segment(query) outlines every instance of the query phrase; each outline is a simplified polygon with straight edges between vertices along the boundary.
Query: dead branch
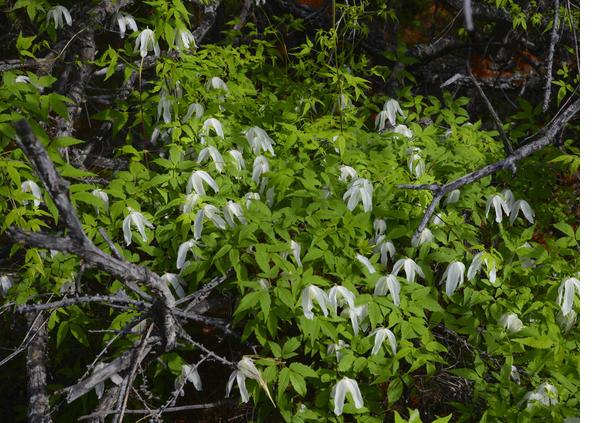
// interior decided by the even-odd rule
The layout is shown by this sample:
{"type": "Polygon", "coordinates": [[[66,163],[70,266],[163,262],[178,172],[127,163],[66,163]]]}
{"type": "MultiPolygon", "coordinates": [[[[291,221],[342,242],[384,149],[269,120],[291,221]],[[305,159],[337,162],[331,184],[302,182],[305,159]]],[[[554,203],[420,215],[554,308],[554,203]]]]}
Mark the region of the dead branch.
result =
{"type": "Polygon", "coordinates": [[[559,22],[559,17],[560,7],[559,0],[555,0],[555,9],[553,27],[550,40],[546,69],[546,77],[544,95],[542,111],[545,112],[549,109],[552,82],[553,65],[555,48],[559,38],[558,32],[559,22]]]}
{"type": "MultiPolygon", "coordinates": [[[[193,410],[207,409],[219,407],[226,405],[232,404],[233,400],[223,400],[217,402],[202,404],[198,404],[165,408],[161,413],[170,413],[193,410]]],[[[79,417],[77,421],[81,421],[96,418],[100,416],[105,416],[111,414],[115,414],[119,412],[119,410],[108,410],[79,417]]],[[[157,409],[149,410],[141,409],[130,409],[124,411],[124,414],[133,414],[153,416],[161,410],[157,409]]]]}
{"type": "Polygon", "coordinates": [[[47,390],[47,378],[46,367],[48,334],[47,329],[47,321],[43,312],[36,313],[32,312],[26,314],[27,321],[31,328],[33,335],[27,349],[27,356],[26,363],[27,373],[28,423],[46,423],[51,422],[49,404],[49,400],[47,390]]]}

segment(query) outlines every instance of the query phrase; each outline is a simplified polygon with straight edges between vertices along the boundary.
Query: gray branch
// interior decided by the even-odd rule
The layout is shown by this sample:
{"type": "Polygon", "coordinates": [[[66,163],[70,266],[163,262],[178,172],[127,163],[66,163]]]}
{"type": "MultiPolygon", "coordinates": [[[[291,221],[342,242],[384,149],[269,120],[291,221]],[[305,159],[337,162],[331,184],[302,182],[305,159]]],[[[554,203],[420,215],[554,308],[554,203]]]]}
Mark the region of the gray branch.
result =
{"type": "Polygon", "coordinates": [[[25,315],[33,333],[33,337],[27,348],[27,356],[26,360],[27,374],[27,386],[28,408],[27,418],[29,423],[46,423],[51,422],[47,389],[47,376],[46,369],[47,347],[48,334],[47,327],[47,321],[43,312],[39,313],[31,312],[25,315]]]}
{"type": "Polygon", "coordinates": [[[542,111],[545,112],[549,109],[551,90],[553,67],[554,55],[556,45],[559,39],[558,31],[559,21],[559,15],[560,7],[559,0],[555,0],[555,10],[554,19],[549,48],[548,54],[547,67],[546,65],[547,71],[544,95],[542,111]]]}

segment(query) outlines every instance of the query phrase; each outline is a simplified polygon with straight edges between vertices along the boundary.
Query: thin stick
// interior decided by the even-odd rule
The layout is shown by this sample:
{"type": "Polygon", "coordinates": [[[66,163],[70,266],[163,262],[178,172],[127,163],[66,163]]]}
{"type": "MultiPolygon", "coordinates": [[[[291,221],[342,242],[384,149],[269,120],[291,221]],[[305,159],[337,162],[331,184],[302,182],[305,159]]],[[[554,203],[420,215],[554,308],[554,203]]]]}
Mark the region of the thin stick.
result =
{"type": "Polygon", "coordinates": [[[546,78],[543,105],[542,109],[544,113],[548,110],[550,102],[551,89],[553,68],[553,64],[555,48],[559,38],[558,32],[559,20],[559,15],[560,7],[559,0],[554,1],[555,6],[555,10],[553,27],[552,31],[551,36],[548,54],[546,78]]]}

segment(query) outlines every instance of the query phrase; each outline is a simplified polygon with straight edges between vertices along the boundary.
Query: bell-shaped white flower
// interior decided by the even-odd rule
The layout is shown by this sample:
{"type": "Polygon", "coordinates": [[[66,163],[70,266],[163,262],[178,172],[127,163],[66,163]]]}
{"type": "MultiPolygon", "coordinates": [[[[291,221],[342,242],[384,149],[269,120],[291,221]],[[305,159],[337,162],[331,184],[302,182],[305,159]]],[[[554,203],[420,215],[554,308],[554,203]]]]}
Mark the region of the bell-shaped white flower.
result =
{"type": "Polygon", "coordinates": [[[394,126],[396,125],[396,117],[399,113],[402,117],[406,117],[399,104],[397,100],[393,99],[388,99],[384,105],[383,110],[387,112],[390,119],[390,123],[394,126]]]}
{"type": "Polygon", "coordinates": [[[420,246],[426,243],[432,242],[434,241],[434,237],[430,229],[426,228],[419,234],[418,238],[414,239],[414,237],[411,241],[411,245],[415,248],[420,246]]]}
{"type": "Polygon", "coordinates": [[[441,284],[445,282],[445,291],[448,296],[452,296],[457,288],[462,285],[464,281],[465,266],[462,262],[456,261],[449,264],[444,273],[439,283],[441,284]]]}
{"type": "MultiPolygon", "coordinates": [[[[186,285],[185,281],[176,274],[172,273],[166,273],[161,276],[161,280],[167,285],[171,285],[179,298],[183,298],[186,294],[184,288],[186,285]]],[[[190,240],[188,245],[186,251],[182,252],[182,268],[187,254],[187,250],[192,246],[196,245],[195,241],[190,240]]],[[[178,257],[177,264],[179,265],[180,258],[179,255],[179,251],[178,252],[178,257]]],[[[187,243],[185,242],[180,245],[179,249],[180,251],[183,245],[187,243]]]]}
{"type": "Polygon", "coordinates": [[[196,48],[196,43],[194,37],[188,29],[184,28],[177,28],[175,32],[175,37],[174,41],[175,45],[175,49],[179,51],[183,50],[187,50],[191,48],[196,48]]]}
{"type": "Polygon", "coordinates": [[[181,121],[185,123],[191,119],[198,119],[202,117],[204,113],[204,108],[202,104],[198,103],[191,103],[188,107],[188,109],[185,115],[181,121]]]}
{"type": "Polygon", "coordinates": [[[9,289],[13,286],[13,281],[8,275],[4,274],[0,276],[0,293],[2,297],[6,297],[7,294],[9,289]]]}
{"type": "Polygon", "coordinates": [[[381,240],[376,247],[375,251],[380,253],[380,262],[386,267],[389,260],[392,260],[396,253],[395,247],[392,241],[385,241],[381,240]]]}
{"type": "Polygon", "coordinates": [[[14,83],[31,83],[30,79],[28,76],[24,75],[18,75],[15,79],[14,83]]]}
{"type": "Polygon", "coordinates": [[[126,13],[117,12],[115,15],[114,20],[117,24],[119,28],[120,37],[124,39],[126,32],[127,28],[134,32],[138,31],[138,28],[133,16],[126,13]]]}
{"type": "Polygon", "coordinates": [[[314,314],[312,311],[313,305],[313,301],[316,300],[320,307],[325,317],[329,315],[328,306],[329,302],[326,293],[320,288],[312,284],[303,289],[301,297],[302,303],[303,312],[306,318],[311,320],[314,318],[314,314]]]}
{"type": "Polygon", "coordinates": [[[336,344],[329,344],[327,347],[327,354],[330,355],[335,354],[336,358],[336,361],[339,363],[343,356],[343,350],[348,348],[349,346],[347,343],[340,339],[336,344]]]}
{"type": "Polygon", "coordinates": [[[214,89],[226,91],[229,91],[227,84],[220,78],[218,77],[212,77],[207,81],[206,85],[207,89],[214,89]]]}
{"type": "Polygon", "coordinates": [[[270,169],[268,159],[264,156],[260,155],[255,158],[253,163],[253,167],[252,178],[257,184],[259,184],[260,178],[264,173],[269,172],[270,169]]]}
{"type": "Polygon", "coordinates": [[[456,189],[447,194],[444,204],[447,205],[452,204],[458,202],[458,201],[460,197],[460,190],[458,189],[456,189]]]}
{"type": "Polygon", "coordinates": [[[517,217],[520,211],[521,211],[526,220],[531,224],[535,223],[534,222],[535,213],[529,204],[524,200],[517,200],[512,203],[509,220],[512,225],[517,217]]]}
{"type": "Polygon", "coordinates": [[[517,367],[513,365],[511,367],[510,377],[515,383],[520,384],[520,375],[517,367]]]}
{"type": "Polygon", "coordinates": [[[172,100],[168,98],[166,94],[162,93],[160,97],[159,101],[157,105],[157,121],[160,121],[162,115],[162,117],[164,122],[169,124],[172,120],[172,100]]]}
{"type": "Polygon", "coordinates": [[[232,201],[228,201],[228,203],[224,206],[223,211],[223,215],[226,221],[232,229],[236,227],[234,220],[235,217],[242,224],[246,225],[246,220],[240,205],[232,201]]]}
{"type": "Polygon", "coordinates": [[[506,331],[510,333],[514,333],[520,331],[523,327],[523,323],[515,313],[506,313],[502,315],[498,322],[499,325],[503,327],[506,331]]]}
{"type": "Polygon", "coordinates": [[[374,294],[380,296],[385,296],[389,292],[392,298],[394,304],[397,306],[400,304],[400,300],[399,296],[401,287],[400,288],[400,284],[395,275],[389,274],[378,279],[375,287],[374,294]]]}
{"type": "Polygon", "coordinates": [[[418,274],[422,278],[426,278],[420,266],[413,260],[409,258],[405,258],[397,261],[394,265],[392,270],[392,274],[397,276],[400,271],[404,268],[406,278],[409,283],[413,283],[415,279],[415,274],[418,274]]]}
{"type": "Polygon", "coordinates": [[[220,121],[215,118],[209,118],[207,119],[206,119],[203,125],[203,130],[205,135],[210,135],[211,130],[213,130],[220,138],[224,139],[224,133],[220,121]]]}
{"type": "Polygon", "coordinates": [[[467,279],[470,281],[474,279],[477,274],[481,269],[482,265],[485,264],[486,266],[486,272],[490,281],[493,285],[496,281],[497,271],[496,266],[496,262],[493,256],[485,252],[481,252],[476,254],[473,258],[472,262],[467,272],[467,279]]]}
{"type": "Polygon", "coordinates": [[[213,178],[206,172],[201,170],[193,172],[189,180],[185,191],[189,194],[194,190],[197,194],[202,195],[206,195],[204,187],[204,183],[206,183],[212,188],[215,193],[219,192],[219,188],[217,184],[213,178]]]}
{"type": "Polygon", "coordinates": [[[188,365],[187,363],[182,366],[181,374],[176,378],[175,383],[175,390],[178,391],[181,389],[181,397],[185,394],[181,388],[188,382],[188,381],[192,383],[194,387],[197,391],[202,391],[202,383],[199,374],[197,370],[197,366],[188,365]]]}
{"type": "Polygon", "coordinates": [[[300,256],[301,250],[301,246],[296,241],[292,240],[291,239],[290,246],[291,250],[298,267],[301,268],[303,267],[300,256]]]}
{"type": "MultiPolygon", "coordinates": [[[[109,207],[109,199],[107,193],[103,191],[100,189],[95,189],[92,191],[92,195],[97,198],[101,200],[103,204],[104,211],[108,213],[109,207]]],[[[98,214],[99,212],[98,207],[96,207],[96,213],[98,214]]]]}
{"type": "Polygon", "coordinates": [[[153,50],[156,57],[160,56],[160,48],[158,43],[155,37],[154,31],[148,28],[146,28],[140,33],[136,39],[135,44],[135,51],[139,50],[143,60],[148,54],[148,50],[153,50]]]}
{"type": "Polygon", "coordinates": [[[370,273],[375,273],[376,271],[374,267],[367,257],[364,256],[360,254],[356,254],[356,259],[368,269],[366,270],[370,273]]]}
{"type": "MultiPolygon", "coordinates": [[[[382,111],[378,113],[375,120],[375,124],[377,131],[381,132],[385,129],[387,121],[391,121],[393,119],[392,118],[386,110],[382,110],[382,111]]],[[[394,119],[395,121],[395,116],[394,119]]]]}
{"type": "Polygon", "coordinates": [[[375,335],[374,346],[370,355],[374,355],[378,353],[382,346],[384,341],[387,340],[394,356],[396,354],[397,348],[396,338],[392,331],[386,328],[381,327],[375,330],[373,333],[375,335]]]}
{"type": "Polygon", "coordinates": [[[142,215],[142,213],[136,211],[130,207],[127,207],[130,215],[126,216],[123,222],[123,229],[126,245],[130,245],[132,240],[131,223],[133,223],[136,227],[141,236],[143,241],[147,243],[147,239],[145,231],[145,226],[151,228],[155,228],[150,221],[142,215]]]}
{"type": "MultiPolygon", "coordinates": [[[[34,181],[28,180],[21,183],[21,190],[25,193],[31,193],[34,198],[33,202],[35,207],[37,207],[43,202],[40,188],[34,181]]],[[[28,204],[28,200],[24,200],[22,204],[28,204]]]]}
{"type": "Polygon", "coordinates": [[[187,194],[185,198],[185,201],[182,207],[182,213],[188,213],[192,211],[196,204],[200,201],[201,195],[200,195],[195,192],[190,192],[192,193],[187,194]]]}
{"type": "Polygon", "coordinates": [[[247,209],[250,208],[251,203],[256,200],[260,200],[260,196],[258,193],[252,192],[249,192],[244,195],[245,200],[245,204],[247,209]]]}
{"type": "Polygon", "coordinates": [[[575,292],[580,293],[580,281],[573,277],[564,280],[559,287],[557,300],[556,300],[559,305],[564,316],[568,315],[572,311],[574,302],[575,292]]]}
{"type": "Polygon", "coordinates": [[[228,151],[228,152],[231,156],[233,159],[236,168],[238,172],[239,172],[246,167],[242,152],[236,149],[233,149],[228,151]]]}
{"type": "Polygon", "coordinates": [[[193,247],[197,245],[196,241],[194,239],[190,239],[190,240],[184,242],[179,245],[176,264],[177,269],[182,269],[185,265],[187,254],[189,250],[193,247]]]}
{"type": "Polygon", "coordinates": [[[346,183],[349,177],[351,182],[355,180],[355,178],[356,180],[358,175],[356,170],[355,169],[351,167],[346,165],[342,165],[341,167],[340,165],[340,175],[339,180],[346,183]]]}
{"type": "Polygon", "coordinates": [[[337,417],[342,414],[347,393],[349,392],[354,403],[355,408],[358,409],[362,408],[364,404],[363,399],[356,380],[345,377],[337,382],[332,391],[332,395],[334,399],[334,413],[337,417]]]}
{"type": "Polygon", "coordinates": [[[225,162],[224,162],[223,158],[217,149],[213,146],[208,146],[201,150],[199,153],[197,160],[198,163],[202,163],[209,158],[214,162],[216,170],[221,173],[224,167],[225,162]]]}
{"type": "Polygon", "coordinates": [[[251,147],[254,154],[257,155],[263,152],[269,152],[273,155],[275,155],[273,147],[274,142],[269,136],[262,128],[258,127],[253,127],[245,131],[245,135],[251,147]]]}
{"type": "Polygon", "coordinates": [[[375,219],[373,223],[373,227],[377,236],[380,236],[385,234],[387,227],[386,228],[386,223],[384,219],[375,219]]]}
{"type": "Polygon", "coordinates": [[[213,205],[207,204],[204,208],[197,213],[194,222],[194,238],[199,239],[201,235],[203,228],[203,222],[205,217],[212,221],[214,225],[218,228],[222,230],[227,230],[227,223],[220,215],[219,209],[213,205]]]}
{"type": "Polygon", "coordinates": [[[249,378],[257,381],[262,388],[267,394],[272,403],[274,403],[267,385],[260,372],[256,367],[252,359],[245,356],[237,363],[237,369],[233,371],[229,378],[226,389],[226,398],[229,398],[234,381],[237,381],[238,386],[242,400],[245,403],[249,401],[249,395],[245,383],[245,379],[249,378]]]}
{"type": "Polygon", "coordinates": [[[407,154],[409,154],[408,165],[409,170],[414,176],[418,178],[422,176],[425,170],[425,164],[424,160],[419,153],[420,149],[415,147],[407,150],[407,154]]]}
{"type": "MultiPolygon", "coordinates": [[[[393,133],[401,135],[408,138],[412,138],[413,137],[413,133],[406,125],[402,124],[398,124],[393,127],[392,130],[393,133]]],[[[424,161],[423,163],[423,168],[424,166],[424,161]]]]}
{"type": "Polygon", "coordinates": [[[509,207],[512,207],[512,205],[515,201],[515,199],[514,195],[510,189],[504,189],[501,193],[502,196],[509,207]]]}
{"type": "Polygon", "coordinates": [[[368,316],[368,307],[365,303],[365,305],[355,306],[354,307],[350,306],[345,307],[341,315],[347,317],[351,320],[354,335],[357,336],[361,328],[365,332],[368,328],[368,322],[369,321],[365,322],[368,316]]]}
{"type": "MultiPolygon", "coordinates": [[[[99,400],[103,396],[104,390],[104,380],[94,386],[95,392],[99,400]]],[[[116,372],[109,376],[110,380],[116,385],[120,385],[123,381],[123,378],[116,372]]],[[[93,373],[98,372],[108,365],[102,362],[100,362],[95,365],[93,373]]]]}
{"type": "Polygon", "coordinates": [[[46,18],[46,23],[48,24],[51,18],[53,20],[55,29],[62,28],[65,24],[70,27],[72,24],[72,18],[69,11],[63,5],[58,5],[51,8],[48,12],[46,18]]]}
{"type": "Polygon", "coordinates": [[[333,315],[337,316],[337,311],[338,307],[343,307],[345,304],[352,308],[354,305],[355,295],[349,290],[343,286],[336,285],[330,289],[328,293],[329,304],[331,305],[332,313],[333,315]]]}
{"type": "Polygon", "coordinates": [[[495,211],[496,217],[496,222],[498,223],[502,222],[503,216],[503,211],[508,217],[510,214],[510,207],[503,196],[499,194],[493,196],[487,201],[486,206],[486,219],[491,207],[493,206],[495,211]]]}
{"type": "Polygon", "coordinates": [[[553,405],[557,404],[558,400],[558,392],[555,386],[547,382],[545,382],[538,386],[536,390],[528,392],[525,396],[525,398],[527,401],[527,409],[531,409],[537,404],[542,405],[547,407],[553,405]]]}
{"type": "Polygon", "coordinates": [[[343,201],[347,201],[347,206],[350,211],[353,211],[361,200],[365,211],[368,212],[372,210],[372,206],[373,186],[369,180],[362,178],[358,178],[353,181],[343,197],[343,201]]]}

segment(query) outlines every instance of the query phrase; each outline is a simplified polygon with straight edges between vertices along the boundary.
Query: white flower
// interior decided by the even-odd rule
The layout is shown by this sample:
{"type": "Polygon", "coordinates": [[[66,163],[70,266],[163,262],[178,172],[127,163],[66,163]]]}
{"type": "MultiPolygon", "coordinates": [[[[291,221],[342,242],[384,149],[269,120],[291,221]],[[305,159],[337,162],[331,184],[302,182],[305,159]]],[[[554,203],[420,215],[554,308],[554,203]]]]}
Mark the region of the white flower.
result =
{"type": "Polygon", "coordinates": [[[269,152],[273,155],[275,155],[273,147],[274,142],[269,136],[262,128],[258,127],[253,127],[245,131],[245,135],[251,147],[254,154],[257,155],[261,153],[261,151],[265,152],[269,152]]]}
{"type": "Polygon", "coordinates": [[[368,258],[360,254],[356,254],[356,257],[359,262],[365,266],[366,266],[369,273],[375,273],[376,271],[372,264],[371,263],[368,258]]]}
{"type": "Polygon", "coordinates": [[[117,12],[114,19],[118,25],[121,38],[124,38],[127,28],[134,32],[138,31],[137,25],[134,19],[131,15],[125,13],[117,12]]]}
{"type": "Polygon", "coordinates": [[[456,261],[449,264],[444,273],[439,283],[441,284],[445,282],[445,291],[448,296],[452,296],[455,291],[459,286],[463,284],[464,280],[465,265],[462,262],[456,261]]]}
{"type": "Polygon", "coordinates": [[[197,204],[201,197],[200,195],[195,192],[193,192],[186,195],[185,201],[182,208],[182,213],[188,213],[193,210],[194,206],[197,204]]]}
{"type": "Polygon", "coordinates": [[[374,294],[380,296],[385,296],[389,292],[392,298],[394,304],[397,306],[400,304],[400,300],[399,296],[401,287],[395,275],[389,273],[388,275],[381,277],[377,282],[375,287],[374,294]]]}
{"type": "Polygon", "coordinates": [[[560,305],[563,315],[566,316],[572,311],[573,307],[574,299],[575,295],[575,291],[580,292],[580,281],[573,277],[564,280],[559,287],[558,296],[556,302],[560,305]]]}
{"type": "MultiPolygon", "coordinates": [[[[41,194],[41,189],[34,181],[28,180],[21,183],[21,190],[25,193],[31,193],[34,198],[33,202],[35,207],[37,207],[43,202],[41,194]]],[[[28,204],[28,200],[24,200],[22,204],[28,204]]]]}
{"type": "Polygon", "coordinates": [[[387,266],[388,260],[392,260],[396,253],[395,247],[392,241],[379,242],[375,250],[380,253],[380,257],[381,263],[385,266],[387,266]]]}
{"type": "Polygon", "coordinates": [[[384,234],[385,234],[387,227],[386,229],[386,224],[385,220],[381,219],[375,219],[373,225],[374,230],[376,235],[380,236],[384,234]]]}
{"type": "Polygon", "coordinates": [[[574,309],[570,311],[570,312],[565,315],[561,312],[557,313],[557,318],[556,320],[560,327],[566,332],[571,331],[569,330],[573,327],[577,320],[577,314],[574,309]]]}
{"type": "Polygon", "coordinates": [[[251,358],[245,356],[237,363],[237,369],[232,372],[229,378],[226,389],[226,398],[228,398],[231,392],[233,385],[233,383],[236,379],[242,400],[245,403],[249,401],[249,395],[245,383],[245,379],[248,378],[256,380],[267,394],[274,406],[274,403],[267,385],[260,372],[256,367],[251,358]]]}
{"type": "Polygon", "coordinates": [[[340,167],[340,175],[339,180],[343,182],[347,182],[348,178],[350,178],[350,181],[354,181],[357,177],[357,173],[356,170],[349,166],[343,165],[341,166],[340,167]]]}
{"type": "Polygon", "coordinates": [[[223,230],[227,230],[227,223],[220,215],[219,209],[213,205],[207,204],[204,208],[197,213],[194,222],[194,238],[199,239],[201,235],[203,228],[203,222],[205,216],[214,223],[217,228],[223,230]]]}
{"type": "Polygon", "coordinates": [[[432,220],[433,225],[438,226],[443,226],[445,222],[444,221],[444,215],[441,213],[435,213],[432,220]]]}
{"type": "Polygon", "coordinates": [[[228,203],[224,206],[223,211],[223,215],[225,219],[231,228],[237,227],[234,221],[236,217],[241,224],[246,224],[246,220],[243,214],[242,209],[240,205],[232,201],[228,201],[228,203]]]}
{"type": "Polygon", "coordinates": [[[524,396],[527,401],[527,409],[531,409],[537,404],[548,406],[557,404],[558,393],[556,387],[547,382],[545,382],[538,386],[538,388],[534,391],[529,392],[524,396]]]}
{"type": "Polygon", "coordinates": [[[425,168],[425,163],[423,159],[419,153],[420,149],[418,148],[407,149],[407,154],[409,154],[408,167],[410,172],[417,178],[423,175],[425,168]]]}
{"type": "Polygon", "coordinates": [[[146,57],[150,49],[154,50],[154,54],[157,58],[160,54],[160,48],[158,43],[155,38],[154,32],[151,29],[147,28],[140,33],[136,39],[135,44],[135,48],[136,52],[139,49],[142,59],[146,57]]]}
{"type": "Polygon", "coordinates": [[[201,170],[193,172],[188,181],[186,191],[188,194],[191,193],[192,189],[199,195],[206,195],[203,183],[206,183],[211,187],[215,193],[219,192],[219,188],[217,184],[213,178],[206,172],[201,170]]]}
{"type": "Polygon", "coordinates": [[[518,370],[516,366],[512,365],[511,368],[510,377],[515,383],[520,384],[520,375],[518,370]]]}
{"type": "MultiPolygon", "coordinates": [[[[101,382],[95,385],[94,387],[96,394],[99,399],[103,396],[104,390],[104,381],[101,382]]],[[[120,385],[123,381],[122,377],[116,372],[109,376],[110,380],[116,385],[120,385]]],[[[108,365],[100,361],[94,368],[93,374],[98,372],[108,365]]]]}
{"type": "Polygon", "coordinates": [[[486,271],[488,275],[489,280],[493,285],[496,280],[496,263],[494,258],[489,254],[484,252],[480,252],[474,256],[471,264],[467,272],[467,279],[470,281],[474,279],[476,275],[480,270],[484,262],[486,266],[486,271]]]}
{"type": "Polygon", "coordinates": [[[448,193],[444,203],[446,205],[458,202],[458,201],[460,197],[460,190],[458,189],[456,189],[448,193]]]}
{"type": "MultiPolygon", "coordinates": [[[[187,285],[184,280],[180,278],[177,274],[170,273],[166,273],[161,276],[161,280],[167,285],[171,285],[175,290],[179,298],[185,297],[185,292],[183,287],[187,285]]],[[[187,254],[187,248],[186,251],[183,253],[182,268],[185,261],[185,257],[187,254]]],[[[192,246],[196,245],[195,241],[191,240],[187,242],[188,243],[192,242],[191,243],[191,247],[192,246]]],[[[179,248],[180,251],[181,248],[186,242],[184,242],[179,248]]],[[[178,265],[179,263],[179,250],[178,252],[178,265]]]]}
{"type": "Polygon", "coordinates": [[[188,107],[187,113],[186,114],[183,118],[182,120],[185,124],[190,118],[199,119],[204,113],[204,107],[199,103],[191,103],[188,107]]]}
{"type": "Polygon", "coordinates": [[[229,154],[233,157],[236,168],[238,172],[245,168],[245,162],[242,154],[243,153],[238,150],[234,149],[228,151],[229,154]]]}
{"type": "Polygon", "coordinates": [[[15,83],[31,83],[30,79],[28,76],[22,75],[20,75],[15,78],[15,83]]]}
{"type": "Polygon", "coordinates": [[[501,193],[501,194],[508,205],[510,206],[514,203],[515,199],[514,195],[510,189],[504,189],[501,193]]]}
{"type": "Polygon", "coordinates": [[[252,192],[249,192],[244,195],[245,200],[245,204],[247,209],[249,208],[252,201],[256,200],[260,200],[260,196],[258,193],[252,192]]]}
{"type": "Polygon", "coordinates": [[[291,251],[292,249],[293,256],[298,266],[298,267],[302,268],[303,267],[300,256],[301,250],[301,246],[296,241],[292,240],[291,239],[290,245],[291,251]]]}
{"type": "MultiPolygon", "coordinates": [[[[384,130],[386,126],[386,122],[392,120],[392,118],[388,113],[388,111],[384,110],[381,111],[381,112],[377,114],[375,121],[376,130],[380,132],[384,130]]],[[[394,119],[395,121],[395,116],[394,119]]]]}
{"type": "Polygon", "coordinates": [[[188,240],[188,241],[181,243],[178,249],[176,265],[177,269],[181,269],[183,268],[185,264],[188,251],[193,247],[197,245],[196,241],[193,239],[188,240]]]}
{"type": "Polygon", "coordinates": [[[535,214],[533,210],[529,204],[524,200],[515,200],[511,207],[510,216],[509,220],[512,225],[516,219],[518,215],[519,211],[522,211],[524,218],[532,224],[534,223],[535,214]]]}
{"type": "Polygon", "coordinates": [[[13,286],[13,281],[8,275],[4,274],[0,276],[0,295],[1,293],[4,298],[7,294],[9,289],[13,286]]]}
{"type": "Polygon", "coordinates": [[[215,132],[220,138],[224,139],[224,133],[220,121],[214,118],[207,118],[203,125],[203,130],[205,134],[206,135],[210,135],[210,133],[211,129],[215,131],[215,132]]]}
{"type": "Polygon", "coordinates": [[[412,138],[413,137],[413,133],[406,125],[402,124],[398,124],[392,128],[392,132],[395,133],[399,134],[408,138],[412,138]]]}
{"type": "Polygon", "coordinates": [[[213,146],[208,146],[201,150],[199,153],[197,160],[198,163],[201,163],[210,157],[214,163],[217,171],[221,173],[224,167],[224,162],[223,158],[217,149],[213,146]]]}
{"type": "Polygon", "coordinates": [[[343,286],[336,285],[330,289],[328,293],[329,304],[331,305],[332,313],[333,315],[337,316],[337,308],[342,306],[347,305],[352,308],[354,305],[355,295],[349,290],[343,286]]]}
{"type": "Polygon", "coordinates": [[[515,313],[506,313],[499,318],[498,324],[510,333],[514,333],[519,331],[524,327],[522,322],[515,313]]]}
{"type": "Polygon", "coordinates": [[[350,318],[353,330],[355,336],[359,334],[359,329],[363,328],[363,331],[367,329],[367,325],[361,325],[368,315],[368,305],[361,305],[359,306],[348,306],[343,310],[342,315],[346,316],[350,318]]]}
{"type": "Polygon", "coordinates": [[[331,355],[335,353],[337,363],[338,362],[339,362],[343,356],[343,354],[342,350],[348,347],[349,345],[345,342],[342,340],[337,340],[339,341],[335,344],[329,344],[327,347],[327,354],[331,355]]]}
{"type": "Polygon", "coordinates": [[[390,99],[386,101],[384,105],[383,110],[386,111],[389,117],[391,125],[394,126],[396,125],[396,115],[399,113],[402,117],[406,117],[401,108],[397,100],[393,99],[390,99]]]}
{"type": "Polygon", "coordinates": [[[389,344],[394,356],[396,353],[396,338],[392,331],[386,328],[379,328],[374,331],[375,337],[374,346],[370,355],[374,355],[378,353],[382,346],[383,342],[387,339],[388,343],[389,344]]]}
{"type": "Polygon", "coordinates": [[[126,245],[130,245],[132,240],[131,223],[133,222],[141,236],[143,241],[147,243],[147,238],[145,232],[145,226],[148,226],[150,228],[154,228],[151,222],[146,218],[141,213],[134,210],[130,207],[127,207],[130,215],[126,216],[123,222],[123,229],[126,245]]]}
{"type": "Polygon", "coordinates": [[[501,223],[503,216],[503,211],[508,217],[510,213],[510,207],[503,195],[494,195],[487,201],[486,206],[486,218],[488,217],[489,209],[493,206],[495,210],[496,216],[496,222],[501,223]]]}
{"type": "Polygon", "coordinates": [[[264,156],[260,155],[255,158],[253,165],[252,179],[258,184],[261,176],[270,170],[268,159],[264,156]]]}
{"type": "MultiPolygon", "coordinates": [[[[95,189],[92,191],[92,195],[102,201],[105,212],[108,212],[109,208],[109,200],[108,196],[105,192],[100,189],[95,189]]],[[[98,215],[98,207],[96,207],[96,212],[98,215]]]]}
{"type": "Polygon", "coordinates": [[[312,284],[303,289],[302,294],[302,306],[305,317],[312,320],[314,317],[314,313],[312,312],[313,304],[313,300],[317,301],[325,317],[327,317],[329,313],[328,310],[328,299],[326,293],[320,288],[312,284]]]}
{"type": "Polygon", "coordinates": [[[217,77],[212,77],[207,81],[206,86],[209,89],[218,89],[226,91],[228,91],[228,88],[226,84],[221,78],[217,77]]]}
{"type": "Polygon", "coordinates": [[[46,23],[48,24],[51,18],[54,22],[55,29],[64,27],[65,22],[67,26],[72,26],[72,19],[70,14],[68,10],[64,6],[58,5],[51,8],[48,12],[46,18],[46,23]]]}
{"type": "Polygon", "coordinates": [[[197,47],[196,46],[195,40],[192,34],[189,30],[185,28],[181,29],[182,28],[177,28],[175,32],[175,48],[179,51],[197,47]]]}
{"type": "Polygon", "coordinates": [[[172,119],[171,115],[172,105],[172,101],[167,97],[165,93],[161,93],[161,95],[157,107],[157,121],[160,121],[161,115],[165,123],[170,123],[172,119]]]}
{"type": "Polygon", "coordinates": [[[362,178],[358,178],[352,182],[349,188],[345,193],[342,200],[347,201],[347,206],[350,211],[353,211],[361,199],[365,212],[368,212],[372,210],[372,204],[373,186],[369,180],[362,178]]]}
{"type": "MultiPolygon", "coordinates": [[[[202,383],[199,375],[197,370],[197,366],[187,365],[189,364],[183,364],[181,374],[176,378],[175,383],[175,390],[177,391],[189,381],[193,384],[194,388],[198,391],[202,391],[202,383]]],[[[182,397],[184,394],[183,389],[181,393],[182,397]]]]}
{"type": "Polygon", "coordinates": [[[415,248],[429,242],[433,242],[434,241],[434,237],[431,231],[427,228],[425,228],[419,235],[419,237],[411,240],[411,246],[415,248]]]}
{"type": "Polygon", "coordinates": [[[416,262],[409,258],[404,258],[406,259],[401,259],[396,262],[393,267],[392,272],[393,275],[397,275],[404,267],[406,278],[409,283],[413,283],[415,279],[415,273],[425,279],[425,276],[420,266],[416,264],[416,262]]]}
{"type": "Polygon", "coordinates": [[[356,380],[345,377],[343,379],[337,382],[332,391],[332,395],[334,399],[334,412],[336,416],[342,415],[345,400],[348,392],[350,393],[356,409],[359,409],[363,407],[363,400],[356,380]]]}

